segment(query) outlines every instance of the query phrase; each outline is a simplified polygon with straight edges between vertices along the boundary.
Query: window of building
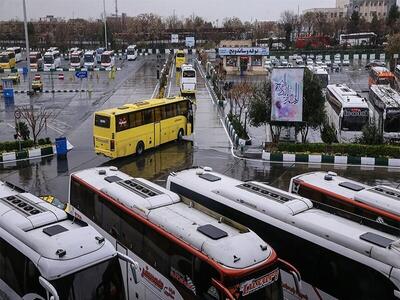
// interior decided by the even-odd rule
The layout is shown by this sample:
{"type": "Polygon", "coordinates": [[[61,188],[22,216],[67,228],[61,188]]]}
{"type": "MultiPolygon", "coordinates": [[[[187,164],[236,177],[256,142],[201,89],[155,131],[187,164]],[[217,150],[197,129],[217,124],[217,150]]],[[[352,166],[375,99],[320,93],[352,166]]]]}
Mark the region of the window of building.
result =
{"type": "Polygon", "coordinates": [[[237,56],[226,56],[226,66],[235,67],[237,66],[237,56]]]}

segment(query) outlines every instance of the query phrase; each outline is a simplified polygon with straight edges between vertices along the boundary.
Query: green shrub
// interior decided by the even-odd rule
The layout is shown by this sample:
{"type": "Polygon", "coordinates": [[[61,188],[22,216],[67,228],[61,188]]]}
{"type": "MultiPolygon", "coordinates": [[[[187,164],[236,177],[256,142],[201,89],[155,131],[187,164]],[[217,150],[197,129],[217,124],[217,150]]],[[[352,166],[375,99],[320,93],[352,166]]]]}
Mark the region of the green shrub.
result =
{"type": "Polygon", "coordinates": [[[298,153],[320,153],[332,155],[345,155],[359,157],[379,157],[400,158],[400,146],[388,145],[374,145],[352,144],[327,144],[321,143],[307,144],[279,143],[277,146],[277,151],[281,152],[298,153]]]}
{"type": "Polygon", "coordinates": [[[230,121],[235,131],[239,138],[244,139],[249,139],[248,135],[243,125],[237,116],[230,114],[228,114],[228,118],[230,121]]]}
{"type": "MultiPolygon", "coordinates": [[[[23,140],[19,142],[18,141],[12,141],[0,142],[0,152],[6,152],[19,151],[19,144],[20,142],[21,148],[21,150],[23,150],[31,148],[35,145],[34,144],[33,140],[23,140]]],[[[51,142],[49,138],[45,138],[47,139],[41,139],[42,144],[39,143],[39,145],[44,145],[51,144],[51,142]]]]}
{"type": "Polygon", "coordinates": [[[337,142],[336,130],[333,124],[325,123],[324,123],[321,129],[321,138],[324,143],[328,144],[337,143],[338,141],[337,142]]]}

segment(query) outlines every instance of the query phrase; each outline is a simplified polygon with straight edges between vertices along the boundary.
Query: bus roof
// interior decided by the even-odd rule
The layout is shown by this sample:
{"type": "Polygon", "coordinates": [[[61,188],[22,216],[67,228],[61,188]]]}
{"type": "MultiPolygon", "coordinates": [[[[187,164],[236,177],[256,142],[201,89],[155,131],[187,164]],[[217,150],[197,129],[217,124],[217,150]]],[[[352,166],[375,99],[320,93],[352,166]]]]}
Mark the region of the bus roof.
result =
{"type": "Polygon", "coordinates": [[[183,100],[187,98],[179,97],[169,97],[171,98],[151,99],[142,101],[130,104],[126,104],[116,108],[112,108],[96,112],[96,114],[107,115],[118,115],[123,114],[134,111],[145,109],[162,105],[172,103],[178,102],[183,100]]]}
{"type": "Polygon", "coordinates": [[[195,251],[199,251],[224,267],[239,269],[249,268],[267,262],[273,255],[273,250],[253,232],[247,228],[229,220],[225,222],[223,217],[215,213],[208,213],[193,202],[182,201],[178,195],[142,178],[133,178],[114,167],[102,167],[75,172],[71,177],[102,193],[121,204],[132,212],[141,216],[154,225],[158,226],[178,239],[186,243],[195,251]],[[216,232],[222,236],[214,237],[211,231],[216,232]]]}
{"type": "Polygon", "coordinates": [[[199,169],[194,168],[171,174],[168,178],[167,187],[176,184],[182,186],[194,193],[197,192],[211,201],[218,202],[237,210],[287,231],[313,241],[325,247],[338,249],[338,245],[363,255],[397,268],[400,268],[400,242],[397,237],[357,223],[315,208],[310,200],[281,190],[258,182],[244,182],[210,171],[205,168],[199,169]],[[363,237],[372,235],[389,241],[391,245],[376,245],[372,241],[368,241],[363,237]]]}
{"type": "Polygon", "coordinates": [[[93,55],[97,52],[94,50],[89,50],[84,53],[86,55],[93,55]]]}
{"type": "Polygon", "coordinates": [[[394,75],[390,70],[385,67],[380,66],[376,66],[371,68],[371,71],[375,73],[379,76],[394,76],[394,75]]]}
{"type": "Polygon", "coordinates": [[[126,48],[130,49],[128,48],[136,48],[138,46],[134,45],[130,45],[126,48]]]}
{"type": "Polygon", "coordinates": [[[400,216],[400,190],[387,186],[380,185],[373,187],[342,177],[338,176],[333,172],[311,172],[294,177],[292,180],[308,186],[313,186],[318,189],[326,191],[330,193],[337,194],[350,199],[369,205],[376,208],[381,209],[400,216]]]}
{"type": "Polygon", "coordinates": [[[382,102],[386,108],[400,108],[400,94],[389,86],[383,85],[371,85],[370,89],[378,98],[378,100],[382,102]]]}
{"type": "Polygon", "coordinates": [[[328,91],[341,103],[343,108],[351,108],[355,107],[360,108],[368,108],[368,105],[366,100],[355,92],[354,90],[350,89],[347,85],[343,84],[333,84],[327,86],[328,91]]]}
{"type": "Polygon", "coordinates": [[[195,71],[194,67],[190,64],[184,64],[181,66],[181,70],[184,71],[191,70],[195,71]]]}
{"type": "Polygon", "coordinates": [[[44,277],[49,280],[55,279],[80,269],[88,267],[93,261],[97,262],[110,258],[116,254],[115,250],[94,228],[79,220],[74,220],[72,216],[68,215],[62,210],[39,198],[29,193],[19,193],[4,183],[0,182],[0,236],[28,257],[38,268],[44,277]]]}

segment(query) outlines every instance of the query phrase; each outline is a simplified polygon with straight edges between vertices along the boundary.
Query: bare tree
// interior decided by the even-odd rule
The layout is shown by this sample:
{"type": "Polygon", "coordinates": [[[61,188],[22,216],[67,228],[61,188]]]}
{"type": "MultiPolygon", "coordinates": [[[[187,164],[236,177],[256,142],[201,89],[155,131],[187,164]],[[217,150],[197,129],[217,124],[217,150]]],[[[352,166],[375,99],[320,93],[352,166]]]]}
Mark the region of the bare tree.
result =
{"type": "Polygon", "coordinates": [[[35,108],[32,106],[28,105],[26,106],[22,106],[18,108],[22,118],[24,119],[30,128],[33,136],[33,141],[36,146],[38,137],[43,130],[47,126],[47,122],[49,118],[53,115],[53,111],[46,107],[35,108]]]}
{"type": "Polygon", "coordinates": [[[253,93],[253,89],[252,85],[245,81],[235,84],[230,91],[231,97],[234,103],[235,107],[235,115],[238,115],[240,121],[242,118],[242,114],[245,108],[249,107],[248,106],[253,93]]]}
{"type": "Polygon", "coordinates": [[[287,46],[290,44],[291,39],[291,35],[293,31],[295,28],[297,21],[297,16],[291,11],[285,10],[281,15],[280,23],[285,33],[285,35],[287,46]]]}

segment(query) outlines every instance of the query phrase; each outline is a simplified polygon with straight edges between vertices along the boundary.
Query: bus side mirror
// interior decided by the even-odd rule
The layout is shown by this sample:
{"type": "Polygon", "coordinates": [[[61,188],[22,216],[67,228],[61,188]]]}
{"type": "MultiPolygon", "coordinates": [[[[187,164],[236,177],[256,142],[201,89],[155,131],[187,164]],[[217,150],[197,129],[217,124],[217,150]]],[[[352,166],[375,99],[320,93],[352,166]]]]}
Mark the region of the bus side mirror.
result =
{"type": "Polygon", "coordinates": [[[394,296],[399,299],[400,299],[400,291],[398,290],[394,290],[394,296]]]}
{"type": "Polygon", "coordinates": [[[137,275],[137,270],[139,270],[139,266],[138,263],[128,256],[119,252],[117,252],[118,258],[128,263],[130,267],[131,273],[132,271],[132,276],[136,285],[137,284],[139,283],[139,278],[137,275]]]}
{"type": "Polygon", "coordinates": [[[281,269],[291,274],[294,280],[295,285],[298,293],[301,294],[302,290],[302,285],[300,272],[293,266],[287,262],[281,259],[278,259],[281,265],[281,269]]]}
{"type": "Polygon", "coordinates": [[[46,290],[47,294],[47,298],[50,300],[59,300],[59,297],[57,292],[55,288],[51,283],[41,276],[39,276],[39,282],[42,287],[46,290]]]}

